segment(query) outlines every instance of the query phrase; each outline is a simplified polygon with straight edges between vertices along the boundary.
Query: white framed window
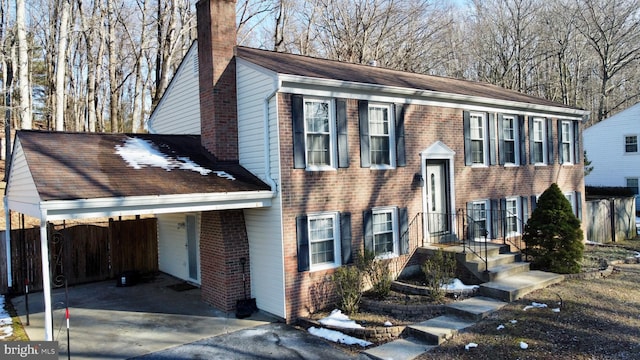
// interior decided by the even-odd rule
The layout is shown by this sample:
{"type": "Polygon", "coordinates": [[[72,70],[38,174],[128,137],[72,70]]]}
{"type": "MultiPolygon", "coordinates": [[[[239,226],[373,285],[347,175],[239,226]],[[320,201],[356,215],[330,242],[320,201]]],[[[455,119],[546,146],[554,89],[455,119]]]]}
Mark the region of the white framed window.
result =
{"type": "Polygon", "coordinates": [[[571,121],[561,121],[560,136],[561,141],[560,146],[560,158],[562,163],[575,163],[574,154],[575,154],[574,147],[574,140],[573,127],[571,121]]]}
{"type": "Polygon", "coordinates": [[[470,113],[469,119],[470,121],[470,126],[471,152],[472,165],[487,165],[488,161],[487,160],[487,130],[485,124],[485,114],[481,113],[470,113]]]}
{"type": "Polygon", "coordinates": [[[625,153],[628,154],[633,154],[638,153],[638,139],[637,135],[625,135],[625,153]]]}
{"type": "Polygon", "coordinates": [[[519,204],[520,200],[518,197],[513,197],[511,198],[506,198],[505,203],[505,228],[507,237],[520,235],[522,231],[521,224],[519,220],[521,217],[519,204]]]}
{"type": "Polygon", "coordinates": [[[566,192],[568,193],[564,193],[565,198],[568,200],[571,205],[572,211],[575,215],[576,213],[576,202],[575,193],[573,192],[566,192]]]}
{"type": "Polygon", "coordinates": [[[395,168],[395,144],[394,123],[392,106],[388,104],[372,104],[370,103],[368,107],[368,117],[370,152],[370,159],[371,167],[384,168],[395,168]]]}
{"type": "Polygon", "coordinates": [[[471,232],[470,236],[475,240],[484,240],[486,235],[487,238],[491,238],[491,223],[490,200],[477,200],[468,204],[468,215],[473,221],[473,226],[469,227],[471,232]]]}
{"type": "Polygon", "coordinates": [[[533,149],[531,150],[532,158],[532,163],[537,164],[546,164],[547,162],[546,156],[547,154],[546,134],[545,119],[541,118],[533,118],[533,134],[531,135],[533,140],[532,143],[533,149]]]}
{"type": "Polygon", "coordinates": [[[307,219],[308,225],[309,253],[309,257],[310,271],[319,270],[337,267],[341,265],[340,242],[340,232],[339,213],[335,212],[329,212],[309,215],[307,219]]]}
{"type": "Polygon", "coordinates": [[[373,209],[372,214],[373,244],[373,251],[377,257],[388,257],[397,255],[399,253],[398,238],[398,221],[397,208],[392,207],[390,208],[379,208],[373,209]]]}
{"type": "Polygon", "coordinates": [[[333,101],[328,99],[314,99],[304,98],[304,119],[305,141],[305,150],[307,169],[314,170],[332,169],[336,168],[336,141],[335,118],[333,101]]]}
{"type": "Polygon", "coordinates": [[[519,150],[518,141],[519,137],[516,117],[511,115],[504,115],[502,118],[502,133],[504,145],[503,156],[504,154],[504,163],[510,165],[514,165],[519,163],[519,150]]]}

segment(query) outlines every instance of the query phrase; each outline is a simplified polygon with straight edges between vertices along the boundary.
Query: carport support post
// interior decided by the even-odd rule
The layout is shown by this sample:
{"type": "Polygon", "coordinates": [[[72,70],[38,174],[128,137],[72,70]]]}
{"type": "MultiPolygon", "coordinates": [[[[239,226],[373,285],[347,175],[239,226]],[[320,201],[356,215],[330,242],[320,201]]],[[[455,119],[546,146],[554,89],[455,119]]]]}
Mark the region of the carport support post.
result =
{"type": "Polygon", "coordinates": [[[3,200],[5,212],[5,222],[6,226],[5,235],[6,258],[7,278],[7,284],[8,288],[12,288],[12,267],[11,244],[11,212],[8,207],[8,200],[7,196],[4,196],[3,200]]]}
{"type": "Polygon", "coordinates": [[[50,271],[49,256],[47,222],[47,214],[46,210],[43,210],[41,215],[40,230],[42,269],[45,316],[44,323],[45,337],[44,341],[53,341],[52,329],[53,325],[52,306],[50,271]]]}

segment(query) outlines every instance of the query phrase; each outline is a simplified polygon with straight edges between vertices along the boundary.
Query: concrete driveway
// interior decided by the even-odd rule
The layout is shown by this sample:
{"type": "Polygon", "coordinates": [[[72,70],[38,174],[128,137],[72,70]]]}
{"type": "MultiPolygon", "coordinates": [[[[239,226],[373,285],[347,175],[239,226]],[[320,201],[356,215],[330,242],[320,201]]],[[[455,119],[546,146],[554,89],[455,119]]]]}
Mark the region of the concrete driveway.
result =
{"type": "MultiPolygon", "coordinates": [[[[295,346],[309,347],[309,355],[325,347],[327,358],[342,359],[350,356],[323,340],[319,342],[307,333],[278,322],[274,318],[259,312],[246,319],[236,319],[234,313],[224,313],[200,301],[200,289],[174,290],[169,286],[181,283],[178,279],[161,273],[152,280],[129,287],[117,287],[115,281],[111,281],[75,286],[68,289],[70,320],[70,340],[68,344],[65,315],[65,288],[53,290],[54,315],[53,334],[55,340],[59,342],[60,358],[66,358],[69,350],[73,359],[125,359],[146,355],[151,357],[169,355],[173,350],[178,352],[165,358],[216,358],[212,356],[199,357],[196,353],[202,352],[202,347],[196,349],[193,344],[209,344],[217,341],[238,344],[258,344],[248,335],[263,336],[267,330],[275,337],[280,336],[299,339],[295,346]]],[[[33,293],[28,296],[30,315],[27,327],[25,296],[17,297],[12,300],[30,339],[35,341],[44,339],[44,314],[42,293],[33,293]]],[[[264,358],[257,354],[253,357],[251,347],[240,345],[238,349],[221,345],[217,358],[236,359],[264,358]]],[[[281,343],[273,342],[262,347],[254,347],[255,351],[264,350],[266,346],[271,346],[273,350],[265,350],[276,355],[282,351],[289,352],[281,343]]],[[[272,359],[285,359],[291,357],[279,356],[272,359]]],[[[318,357],[301,357],[310,359],[318,357]]]]}

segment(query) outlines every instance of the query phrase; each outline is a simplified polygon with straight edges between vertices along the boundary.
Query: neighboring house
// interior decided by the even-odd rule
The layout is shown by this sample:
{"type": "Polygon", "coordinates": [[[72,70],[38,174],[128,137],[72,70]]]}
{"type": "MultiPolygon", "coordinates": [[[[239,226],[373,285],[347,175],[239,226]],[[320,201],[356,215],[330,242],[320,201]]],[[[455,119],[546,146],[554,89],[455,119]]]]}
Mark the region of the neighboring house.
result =
{"type": "Polygon", "coordinates": [[[638,144],[640,136],[640,102],[584,130],[584,148],[593,169],[585,178],[585,183],[590,186],[628,187],[632,189],[635,194],[639,194],[640,164],[640,150],[638,144]]]}
{"type": "MultiPolygon", "coordinates": [[[[416,74],[235,46],[232,2],[204,1],[198,2],[198,48],[189,51],[173,80],[179,87],[170,87],[151,118],[149,129],[170,134],[200,127],[204,144],[216,157],[235,160],[275,189],[277,193],[270,207],[243,210],[250,269],[251,296],[256,298],[259,308],[291,321],[318,306],[322,284],[340,265],[352,262],[355,252],[367,248],[393,261],[398,272],[409,259],[408,253],[421,243],[410,243],[405,235],[415,220],[425,219],[425,242],[440,242],[462,237],[455,214],[464,211],[476,222],[485,224],[491,238],[518,236],[535,205],[536,198],[555,181],[570,199],[577,216],[581,217],[584,190],[581,139],[582,121],[588,112],[487,84],[416,74]],[[198,88],[200,95],[200,115],[193,112],[190,95],[198,88]],[[199,84],[194,80],[199,68],[199,84]]],[[[214,285],[204,283],[208,259],[202,256],[203,290],[214,285]]],[[[205,300],[225,309],[219,300],[203,291],[205,300]]],[[[201,238],[209,230],[201,213],[201,238]]],[[[227,253],[230,262],[238,255],[227,253]]],[[[234,305],[227,301],[226,310],[234,305]]]]}
{"type": "MultiPolygon", "coordinates": [[[[103,216],[122,213],[158,214],[160,270],[201,285],[203,301],[230,312],[245,295],[244,280],[259,308],[289,321],[327,304],[326,284],[336,268],[354,261],[355,254],[365,248],[388,260],[397,274],[405,267],[416,247],[466,238],[464,223],[483,224],[490,239],[517,238],[535,205],[536,198],[554,182],[564,191],[580,218],[584,194],[581,130],[585,111],[491,85],[235,46],[235,1],[202,0],[197,3],[198,45],[191,48],[150,120],[149,128],[154,134],[145,137],[163,153],[174,154],[173,147],[163,147],[163,135],[179,136],[171,145],[182,149],[181,141],[207,149],[211,158],[196,156],[202,168],[246,175],[254,187],[228,192],[223,186],[189,190],[189,180],[175,171],[152,178],[163,184],[158,200],[146,205],[154,191],[142,172],[127,168],[126,162],[113,156],[110,149],[138,135],[113,139],[104,147],[68,151],[56,159],[61,167],[74,166],[65,174],[90,175],[108,200],[68,200],[69,212],[59,216],[74,216],[84,204],[114,206],[98,211],[103,216]],[[114,166],[111,174],[121,168],[125,177],[135,177],[133,188],[119,193],[114,175],[103,177],[102,156],[114,166]],[[171,210],[165,201],[185,201],[171,210]],[[171,183],[186,193],[172,193],[171,183]],[[196,239],[197,246],[189,246],[188,238],[196,239]],[[199,94],[199,112],[195,102],[195,94],[199,94]],[[198,198],[214,200],[202,205],[198,198]]],[[[19,186],[40,163],[21,156],[14,157],[7,193],[9,209],[29,211],[47,222],[47,202],[38,197],[38,185],[20,192],[19,186]],[[22,206],[23,197],[31,206],[22,206]]],[[[85,141],[100,142],[112,135],[86,134],[85,141]]],[[[57,176],[52,167],[49,173],[39,173],[44,184],[57,176]]],[[[40,145],[30,151],[45,153],[56,147],[40,145]]],[[[197,182],[217,181],[199,173],[197,182]]],[[[18,134],[17,150],[23,136],[32,137],[32,133],[18,134]]]]}

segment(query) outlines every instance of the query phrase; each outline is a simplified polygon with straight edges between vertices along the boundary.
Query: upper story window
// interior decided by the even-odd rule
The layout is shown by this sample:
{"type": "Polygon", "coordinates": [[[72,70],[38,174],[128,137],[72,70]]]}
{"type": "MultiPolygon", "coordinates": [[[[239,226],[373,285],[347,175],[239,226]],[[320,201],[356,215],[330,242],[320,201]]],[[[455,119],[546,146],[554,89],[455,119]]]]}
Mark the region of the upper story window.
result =
{"type": "Polygon", "coordinates": [[[560,163],[575,163],[574,154],[575,154],[574,147],[574,140],[573,127],[571,121],[560,121],[559,138],[559,144],[560,150],[559,154],[560,158],[560,163]]]}
{"type": "Polygon", "coordinates": [[[293,125],[293,150],[294,168],[310,170],[329,170],[349,166],[348,154],[346,108],[346,100],[338,99],[328,99],[304,97],[300,95],[291,95],[291,113],[293,125]]]}
{"type": "Polygon", "coordinates": [[[517,163],[516,154],[516,150],[517,128],[515,122],[515,118],[512,116],[504,116],[502,120],[504,144],[504,162],[509,164],[513,164],[517,163]]]}
{"type": "Polygon", "coordinates": [[[545,119],[539,118],[533,118],[533,124],[532,145],[533,147],[531,151],[532,159],[533,164],[546,164],[546,148],[545,119]]]}
{"type": "Polygon", "coordinates": [[[625,138],[625,153],[638,153],[638,140],[637,135],[626,135],[625,138]]]}
{"type": "Polygon", "coordinates": [[[464,111],[463,116],[465,148],[465,165],[472,166],[486,166],[496,163],[495,145],[495,123],[493,115],[485,113],[464,111]]]}
{"type": "Polygon", "coordinates": [[[526,164],[526,158],[524,155],[525,149],[524,116],[498,114],[498,132],[499,142],[498,146],[499,152],[499,164],[513,166],[513,165],[526,164]]]}
{"type": "Polygon", "coordinates": [[[480,114],[471,114],[470,117],[471,150],[473,164],[485,164],[485,153],[484,148],[485,140],[485,136],[484,117],[480,114]]]}
{"type": "Polygon", "coordinates": [[[335,158],[335,134],[333,114],[330,100],[305,99],[304,104],[305,133],[306,135],[306,159],[307,167],[326,168],[334,168],[335,158]]]}
{"type": "Polygon", "coordinates": [[[395,155],[393,143],[393,131],[391,109],[390,105],[369,104],[368,113],[369,118],[370,158],[370,162],[372,166],[383,167],[395,167],[395,155]]]}

